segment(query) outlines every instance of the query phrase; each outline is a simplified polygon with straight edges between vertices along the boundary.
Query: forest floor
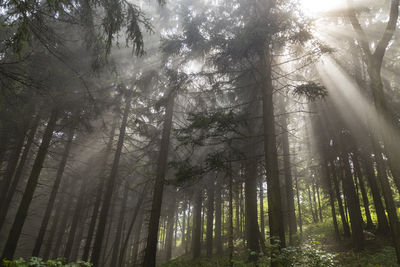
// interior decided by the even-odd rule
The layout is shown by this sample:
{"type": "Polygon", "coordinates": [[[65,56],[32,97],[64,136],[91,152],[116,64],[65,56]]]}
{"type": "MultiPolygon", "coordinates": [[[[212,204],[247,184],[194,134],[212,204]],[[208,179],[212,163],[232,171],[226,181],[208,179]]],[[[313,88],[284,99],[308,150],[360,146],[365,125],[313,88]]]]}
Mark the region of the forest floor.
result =
{"type": "MultiPolygon", "coordinates": [[[[389,267],[395,267],[397,266],[394,248],[390,245],[390,236],[372,236],[367,237],[365,250],[361,252],[355,252],[352,248],[352,240],[344,237],[339,241],[335,238],[330,220],[322,223],[308,225],[304,227],[303,235],[295,246],[286,248],[278,259],[282,266],[305,267],[389,267]]],[[[196,260],[191,260],[189,255],[185,255],[166,262],[161,267],[222,267],[229,266],[228,256],[208,258],[203,258],[196,260]]],[[[270,266],[269,257],[260,256],[260,259],[257,265],[245,262],[249,252],[241,247],[242,242],[238,241],[235,245],[233,264],[234,267],[250,267],[255,266],[262,267],[266,267],[270,266]]]]}

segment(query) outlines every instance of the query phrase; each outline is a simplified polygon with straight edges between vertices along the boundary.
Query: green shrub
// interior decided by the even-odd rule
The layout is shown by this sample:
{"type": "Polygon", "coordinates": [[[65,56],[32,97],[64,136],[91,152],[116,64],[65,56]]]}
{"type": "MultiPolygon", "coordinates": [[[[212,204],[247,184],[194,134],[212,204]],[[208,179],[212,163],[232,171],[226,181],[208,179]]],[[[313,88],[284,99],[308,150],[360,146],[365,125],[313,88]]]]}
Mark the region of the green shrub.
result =
{"type": "Polygon", "coordinates": [[[87,262],[81,261],[66,263],[65,259],[59,258],[55,260],[50,260],[44,261],[43,259],[36,257],[31,257],[31,258],[27,260],[22,258],[16,260],[10,261],[12,260],[3,259],[3,262],[4,266],[9,267],[91,267],[92,265],[93,264],[87,262]]]}

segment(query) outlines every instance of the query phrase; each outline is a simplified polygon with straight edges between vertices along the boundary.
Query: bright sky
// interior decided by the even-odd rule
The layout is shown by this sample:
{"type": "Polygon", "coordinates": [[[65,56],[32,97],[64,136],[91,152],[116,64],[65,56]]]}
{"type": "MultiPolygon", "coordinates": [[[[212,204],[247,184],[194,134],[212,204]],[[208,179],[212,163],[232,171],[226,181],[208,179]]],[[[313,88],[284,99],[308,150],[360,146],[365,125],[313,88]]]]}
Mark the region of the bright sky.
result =
{"type": "Polygon", "coordinates": [[[305,12],[310,14],[311,15],[316,15],[320,13],[336,9],[342,7],[346,5],[346,1],[344,0],[298,0],[300,5],[305,12]]]}

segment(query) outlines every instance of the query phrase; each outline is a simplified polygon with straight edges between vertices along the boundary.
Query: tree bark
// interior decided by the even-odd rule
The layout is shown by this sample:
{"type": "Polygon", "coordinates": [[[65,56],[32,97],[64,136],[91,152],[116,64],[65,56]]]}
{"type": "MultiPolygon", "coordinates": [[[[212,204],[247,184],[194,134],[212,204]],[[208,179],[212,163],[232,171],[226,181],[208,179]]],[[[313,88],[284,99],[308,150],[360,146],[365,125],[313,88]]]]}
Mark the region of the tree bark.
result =
{"type": "Polygon", "coordinates": [[[170,205],[168,211],[167,227],[166,234],[166,260],[170,260],[172,256],[172,248],[173,238],[174,226],[174,222],[176,206],[176,194],[175,190],[172,194],[170,201],[170,205]]]}
{"type": "Polygon", "coordinates": [[[221,256],[223,252],[223,249],[221,235],[221,227],[222,223],[221,221],[222,217],[221,202],[222,204],[221,195],[221,183],[220,179],[217,178],[216,184],[215,201],[215,227],[214,231],[215,237],[215,244],[217,255],[221,256]]]}

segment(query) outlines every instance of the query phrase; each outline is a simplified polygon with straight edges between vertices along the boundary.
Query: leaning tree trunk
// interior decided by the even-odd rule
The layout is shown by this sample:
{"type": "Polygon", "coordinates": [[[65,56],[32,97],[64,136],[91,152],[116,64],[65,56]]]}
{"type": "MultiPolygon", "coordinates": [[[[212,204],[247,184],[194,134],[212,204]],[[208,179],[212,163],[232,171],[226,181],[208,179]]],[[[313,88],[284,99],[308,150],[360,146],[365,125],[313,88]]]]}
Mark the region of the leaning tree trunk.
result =
{"type": "Polygon", "coordinates": [[[1,230],[6,218],[12,199],[20,181],[25,165],[25,163],[28,158],[31,146],[34,140],[35,135],[40,121],[40,117],[41,116],[37,115],[33,122],[30,130],[28,134],[26,143],[21,157],[19,161],[18,166],[15,172],[13,180],[7,193],[5,197],[4,201],[0,201],[0,230],[1,230]]]}
{"type": "Polygon", "coordinates": [[[123,146],[125,136],[128,117],[130,110],[131,102],[133,93],[129,93],[125,100],[126,102],[118,139],[117,148],[115,153],[113,162],[110,174],[107,180],[104,195],[104,197],[100,213],[99,220],[93,250],[91,257],[91,261],[94,267],[98,267],[100,258],[101,252],[107,220],[113,193],[116,183],[118,168],[119,163],[123,146]]]}
{"type": "Polygon", "coordinates": [[[45,211],[40,228],[38,236],[36,240],[32,255],[33,256],[38,257],[41,248],[48,225],[49,220],[51,215],[57,194],[60,186],[64,171],[69,155],[75,131],[75,122],[73,122],[67,134],[67,139],[63,154],[60,162],[58,168],[55,180],[51,191],[49,200],[46,207],[45,211]]]}
{"type": "Polygon", "coordinates": [[[167,163],[171,129],[172,129],[173,110],[175,97],[175,92],[171,92],[168,97],[168,101],[165,113],[165,116],[159,155],[157,167],[156,181],[155,181],[151,211],[149,223],[147,242],[145,252],[143,265],[146,266],[151,267],[155,266],[156,262],[157,244],[158,240],[159,222],[161,211],[163,193],[164,185],[164,180],[167,168],[167,163]]]}
{"type": "Polygon", "coordinates": [[[42,141],[40,146],[30,175],[20,204],[11,229],[9,233],[7,241],[2,254],[2,258],[12,259],[14,255],[23,226],[27,217],[29,208],[33,198],[38,182],[39,178],[43,165],[53,134],[56,124],[58,113],[58,109],[53,109],[49,118],[46,129],[43,136],[42,141]]]}

